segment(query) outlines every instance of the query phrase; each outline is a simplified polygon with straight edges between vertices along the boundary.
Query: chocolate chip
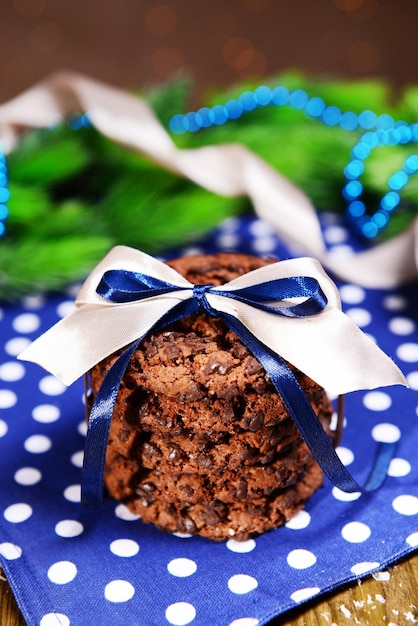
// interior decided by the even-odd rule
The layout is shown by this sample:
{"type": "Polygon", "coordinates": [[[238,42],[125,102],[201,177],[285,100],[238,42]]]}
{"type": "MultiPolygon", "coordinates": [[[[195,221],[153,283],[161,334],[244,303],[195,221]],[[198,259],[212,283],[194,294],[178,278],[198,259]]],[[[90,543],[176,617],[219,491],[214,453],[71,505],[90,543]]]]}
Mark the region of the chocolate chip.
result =
{"type": "Polygon", "coordinates": [[[210,508],[206,508],[203,510],[198,512],[201,518],[207,525],[212,526],[216,524],[220,521],[220,518],[216,511],[210,509],[210,508]]]}
{"type": "Polygon", "coordinates": [[[245,461],[243,462],[248,461],[252,459],[257,454],[257,450],[254,449],[250,447],[245,447],[240,451],[239,456],[240,460],[245,461]]]}
{"type": "Polygon", "coordinates": [[[237,342],[233,345],[232,349],[232,353],[235,358],[242,360],[249,354],[248,349],[242,344],[237,342]]]}
{"type": "Polygon", "coordinates": [[[172,345],[165,347],[165,352],[167,356],[170,360],[178,362],[179,361],[182,354],[180,350],[177,346],[173,345],[172,345]]]}
{"type": "Polygon", "coordinates": [[[265,381],[261,380],[257,380],[254,384],[253,387],[256,392],[260,395],[261,395],[265,394],[267,387],[267,385],[265,381]]]}
{"type": "Polygon", "coordinates": [[[182,517],[177,520],[177,532],[192,534],[197,530],[196,526],[192,519],[191,519],[187,517],[182,517]]]}
{"type": "Polygon", "coordinates": [[[211,361],[208,363],[206,363],[203,369],[203,373],[206,377],[214,373],[217,369],[219,365],[220,364],[216,361],[211,361]]]}
{"type": "Polygon", "coordinates": [[[198,400],[204,397],[204,393],[201,389],[199,385],[194,381],[190,381],[188,391],[185,393],[180,395],[179,398],[180,402],[185,403],[198,400]]]}
{"type": "Polygon", "coordinates": [[[150,482],[145,482],[144,484],[143,482],[140,488],[145,493],[152,493],[157,489],[154,483],[150,482]]]}
{"type": "Polygon", "coordinates": [[[126,442],[129,438],[131,433],[132,432],[126,429],[123,429],[119,431],[118,436],[118,437],[121,442],[126,442]]]}
{"type": "Polygon", "coordinates": [[[194,492],[194,490],[192,486],[187,484],[188,485],[180,485],[180,489],[184,492],[185,496],[189,498],[193,496],[194,492]]]}
{"type": "Polygon", "coordinates": [[[260,458],[260,462],[264,465],[272,462],[274,458],[274,454],[272,453],[273,454],[266,455],[260,458]]]}
{"type": "Polygon", "coordinates": [[[218,523],[225,514],[226,506],[224,503],[218,500],[214,500],[204,504],[204,510],[199,511],[199,515],[206,524],[210,525],[214,525],[218,523]]]}
{"type": "Polygon", "coordinates": [[[161,452],[158,447],[150,443],[146,442],[144,442],[142,447],[143,451],[144,454],[149,457],[160,457],[162,456],[161,452]]]}
{"type": "Polygon", "coordinates": [[[158,350],[156,346],[150,343],[147,343],[145,348],[146,356],[149,358],[156,356],[158,354],[158,350]]]}
{"type": "Polygon", "coordinates": [[[197,463],[204,468],[208,470],[212,468],[213,464],[213,462],[210,456],[201,454],[196,459],[197,463]]]}
{"type": "Polygon", "coordinates": [[[174,516],[178,515],[177,514],[177,510],[173,503],[168,503],[166,506],[166,511],[169,515],[174,516]]]}
{"type": "Polygon", "coordinates": [[[246,498],[247,494],[248,486],[247,482],[244,478],[240,478],[240,479],[237,485],[236,491],[236,495],[237,499],[242,500],[246,498]]]}
{"type": "Polygon", "coordinates": [[[185,458],[185,456],[183,452],[179,446],[175,445],[173,445],[172,449],[168,456],[168,459],[173,462],[175,462],[185,458]]]}
{"type": "Polygon", "coordinates": [[[223,399],[230,400],[239,394],[239,392],[238,388],[236,384],[228,384],[230,385],[225,385],[222,387],[217,391],[217,395],[218,397],[223,399]]]}
{"type": "Polygon", "coordinates": [[[250,515],[256,517],[264,517],[268,516],[268,508],[263,506],[254,506],[250,504],[246,508],[246,512],[250,515]]]}
{"type": "Polygon", "coordinates": [[[222,420],[224,423],[228,423],[232,421],[234,419],[235,415],[231,405],[228,404],[224,406],[224,408],[222,416],[222,420]]]}
{"type": "Polygon", "coordinates": [[[220,364],[219,365],[218,370],[219,374],[224,375],[230,371],[233,367],[233,364],[229,362],[224,362],[220,364]]]}
{"type": "Polygon", "coordinates": [[[263,414],[259,413],[257,413],[252,415],[251,414],[248,425],[248,429],[253,432],[257,432],[259,429],[263,427],[264,422],[264,418],[263,414]]]}
{"type": "Polygon", "coordinates": [[[254,357],[250,357],[247,362],[246,365],[245,370],[248,375],[254,375],[262,371],[263,369],[262,365],[254,357]]]}

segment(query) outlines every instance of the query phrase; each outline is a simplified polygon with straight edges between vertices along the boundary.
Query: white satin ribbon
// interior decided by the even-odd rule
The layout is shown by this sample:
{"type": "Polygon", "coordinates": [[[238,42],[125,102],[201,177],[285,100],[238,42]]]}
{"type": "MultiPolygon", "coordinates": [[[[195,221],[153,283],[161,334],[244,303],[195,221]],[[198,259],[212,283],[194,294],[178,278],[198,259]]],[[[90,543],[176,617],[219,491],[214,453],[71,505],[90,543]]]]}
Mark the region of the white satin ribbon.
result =
{"type": "MultiPolygon", "coordinates": [[[[218,194],[228,196],[249,195],[257,215],[271,223],[285,242],[296,244],[303,253],[318,258],[322,264],[342,279],[372,288],[390,288],[418,277],[418,219],[402,234],[365,252],[353,254],[343,259],[327,253],[315,209],[304,193],[257,156],[242,145],[228,144],[184,150],[177,149],[168,134],[145,102],[135,96],[73,72],[57,72],[12,100],[0,106],[0,138],[7,153],[15,146],[24,127],[48,127],[58,118],[64,118],[75,112],[87,112],[94,126],[107,137],[142,153],[162,166],[177,173],[218,194]]],[[[286,146],[277,146],[282,151],[286,146]]]]}
{"type": "MultiPolygon", "coordinates": [[[[123,246],[114,247],[91,273],[78,294],[75,311],[58,323],[24,350],[18,358],[37,363],[68,385],[105,357],[145,334],[168,311],[181,301],[193,297],[193,285],[170,267],[145,253],[123,246]],[[128,303],[111,303],[97,294],[96,289],[104,273],[112,269],[122,269],[146,274],[178,286],[181,290],[128,303]]],[[[263,343],[336,395],[350,391],[406,383],[402,374],[393,362],[341,311],[338,291],[317,260],[309,258],[298,258],[268,265],[237,278],[216,289],[229,291],[272,280],[294,276],[309,276],[318,281],[329,303],[321,313],[307,317],[295,318],[285,317],[264,311],[237,300],[210,293],[206,296],[212,309],[228,313],[238,319],[263,343]]]]}

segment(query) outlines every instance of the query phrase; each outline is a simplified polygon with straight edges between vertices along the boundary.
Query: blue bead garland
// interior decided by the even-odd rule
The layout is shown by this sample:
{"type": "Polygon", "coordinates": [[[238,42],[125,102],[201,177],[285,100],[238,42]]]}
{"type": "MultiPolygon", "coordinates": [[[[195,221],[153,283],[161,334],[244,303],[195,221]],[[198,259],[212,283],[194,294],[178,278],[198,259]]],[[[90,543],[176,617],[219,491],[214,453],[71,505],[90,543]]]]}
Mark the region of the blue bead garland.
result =
{"type": "Polygon", "coordinates": [[[282,106],[289,106],[297,110],[301,110],[310,118],[319,120],[329,126],[338,126],[347,131],[357,130],[386,129],[393,127],[396,123],[391,116],[387,114],[378,115],[369,110],[365,110],[358,114],[350,111],[343,112],[337,107],[332,105],[328,106],[320,97],[309,97],[306,91],[299,89],[289,91],[285,86],[269,87],[262,84],[253,91],[245,91],[235,99],[228,100],[224,105],[218,104],[211,107],[203,107],[185,114],[174,115],[169,122],[170,130],[176,134],[182,134],[186,132],[196,132],[204,128],[222,125],[231,120],[236,120],[246,113],[253,111],[257,108],[269,105],[282,106]]]}
{"type": "MultiPolygon", "coordinates": [[[[400,169],[391,176],[388,182],[389,191],[381,199],[378,210],[372,215],[366,214],[366,207],[362,199],[363,187],[359,179],[365,170],[364,161],[377,146],[405,144],[418,141],[418,123],[410,125],[403,121],[396,121],[388,114],[376,115],[373,111],[365,110],[358,114],[349,111],[343,112],[336,106],[327,106],[320,97],[310,97],[303,89],[297,89],[292,92],[282,85],[272,89],[263,85],[252,91],[245,91],[238,98],[227,101],[225,105],[215,105],[211,107],[202,107],[196,112],[175,115],[170,121],[169,126],[174,133],[195,132],[201,129],[239,119],[244,113],[252,111],[258,107],[272,104],[278,106],[288,105],[297,110],[302,110],[309,118],[316,119],[329,126],[340,126],[343,130],[350,131],[361,129],[366,130],[351,151],[351,159],[344,169],[344,176],[347,181],[343,189],[343,196],[347,203],[347,217],[352,226],[367,239],[374,239],[388,224],[392,213],[399,207],[401,199],[400,192],[408,182],[410,176],[418,172],[418,155],[410,154],[400,169]]],[[[7,202],[11,196],[7,186],[8,182],[6,158],[0,143],[0,238],[5,232],[5,223],[8,216],[7,202]]],[[[87,113],[75,115],[66,123],[73,131],[92,125],[87,113]]]]}
{"type": "Polygon", "coordinates": [[[204,107],[195,112],[190,112],[184,115],[178,114],[172,117],[169,123],[170,130],[176,134],[188,132],[196,132],[204,128],[222,125],[231,120],[236,120],[246,113],[267,105],[288,106],[305,113],[309,118],[317,120],[331,127],[338,126],[345,131],[366,130],[351,152],[351,159],[344,169],[344,176],[347,181],[343,189],[343,196],[347,203],[347,218],[356,230],[367,239],[375,238],[387,225],[393,212],[399,205],[401,199],[399,193],[406,185],[410,176],[418,172],[418,155],[412,154],[405,160],[402,169],[392,175],[388,182],[389,191],[382,197],[378,210],[372,215],[366,215],[366,206],[362,200],[363,186],[359,180],[365,169],[364,162],[375,147],[386,145],[392,146],[418,141],[418,124],[410,125],[403,121],[396,121],[388,114],[378,115],[370,110],[365,110],[358,114],[350,111],[342,112],[337,106],[327,105],[320,97],[311,97],[302,89],[289,90],[283,86],[270,87],[263,85],[252,91],[245,91],[236,99],[230,100],[224,105],[216,105],[211,108],[204,107]]]}
{"type": "Polygon", "coordinates": [[[404,122],[398,122],[392,128],[365,133],[354,147],[351,153],[352,160],[346,166],[344,172],[347,183],[343,189],[343,196],[347,202],[347,218],[357,231],[367,239],[373,239],[385,229],[394,210],[399,207],[401,199],[399,192],[403,189],[408,182],[410,176],[418,172],[418,155],[412,154],[407,157],[400,170],[391,175],[388,181],[389,191],[380,199],[379,207],[373,215],[366,215],[366,205],[359,199],[363,190],[359,179],[364,170],[364,160],[368,157],[372,150],[379,146],[387,145],[391,146],[410,143],[418,140],[418,124],[408,125],[404,122]]]}

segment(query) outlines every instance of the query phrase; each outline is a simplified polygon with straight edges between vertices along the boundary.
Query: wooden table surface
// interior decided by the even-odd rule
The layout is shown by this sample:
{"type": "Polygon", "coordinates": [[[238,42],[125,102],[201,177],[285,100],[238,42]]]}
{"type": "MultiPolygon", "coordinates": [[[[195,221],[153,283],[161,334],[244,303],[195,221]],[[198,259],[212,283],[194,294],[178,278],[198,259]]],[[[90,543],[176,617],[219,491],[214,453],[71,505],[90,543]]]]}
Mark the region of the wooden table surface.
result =
{"type": "MultiPolygon", "coordinates": [[[[350,624],[364,626],[372,625],[397,626],[410,626],[418,623],[418,553],[395,565],[366,579],[353,583],[342,591],[328,595],[316,601],[305,604],[301,608],[271,622],[271,626],[342,626],[350,624]]],[[[6,579],[0,569],[0,626],[25,626],[25,622],[20,613],[6,579]]]]}

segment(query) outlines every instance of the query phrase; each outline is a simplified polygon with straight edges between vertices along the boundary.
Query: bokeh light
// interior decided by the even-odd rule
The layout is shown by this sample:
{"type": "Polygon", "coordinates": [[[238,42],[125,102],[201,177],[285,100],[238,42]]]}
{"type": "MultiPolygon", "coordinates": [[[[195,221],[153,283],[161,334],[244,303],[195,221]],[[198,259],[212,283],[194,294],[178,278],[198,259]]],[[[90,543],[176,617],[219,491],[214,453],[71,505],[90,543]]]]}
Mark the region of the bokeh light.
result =
{"type": "Polygon", "coordinates": [[[36,27],[32,32],[30,39],[35,48],[45,54],[53,54],[58,51],[62,44],[63,36],[61,27],[55,22],[45,22],[36,27]]]}
{"type": "Polygon", "coordinates": [[[145,13],[145,24],[150,33],[159,36],[166,36],[174,32],[176,28],[178,19],[176,10],[173,6],[166,4],[160,4],[148,9],[145,13]]]}
{"type": "Polygon", "coordinates": [[[364,74],[374,71],[379,65],[382,56],[376,45],[368,41],[362,40],[358,40],[353,42],[348,51],[348,62],[350,67],[357,72],[364,74]]]}
{"type": "Polygon", "coordinates": [[[164,47],[159,49],[153,54],[152,61],[152,66],[157,76],[164,79],[168,79],[180,71],[184,66],[184,56],[182,52],[179,48],[171,46],[172,47],[164,47]]]}

